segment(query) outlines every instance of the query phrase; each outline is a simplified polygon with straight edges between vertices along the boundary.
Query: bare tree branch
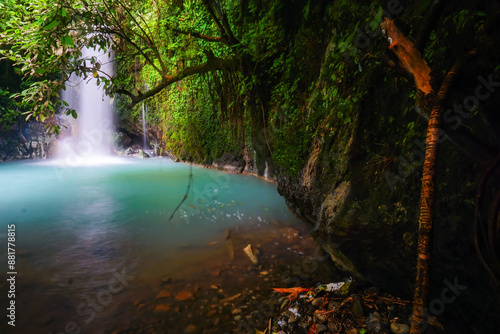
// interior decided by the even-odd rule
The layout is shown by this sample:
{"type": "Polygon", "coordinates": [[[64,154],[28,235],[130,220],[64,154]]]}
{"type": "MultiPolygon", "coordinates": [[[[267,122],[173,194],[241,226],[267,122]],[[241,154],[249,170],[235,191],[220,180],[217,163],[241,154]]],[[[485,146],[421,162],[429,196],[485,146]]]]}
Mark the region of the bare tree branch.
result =
{"type": "Polygon", "coordinates": [[[155,65],[153,59],[152,59],[145,53],[143,49],[129,38],[125,32],[120,31],[113,29],[111,29],[106,32],[108,32],[114,34],[122,38],[128,43],[136,49],[146,60],[158,73],[162,74],[166,73],[159,68],[155,65]]]}
{"type": "Polygon", "coordinates": [[[212,42],[220,42],[224,43],[225,42],[221,37],[211,36],[206,35],[195,32],[190,32],[184,31],[177,29],[173,28],[175,29],[170,29],[174,32],[180,34],[187,35],[207,41],[212,42]]]}
{"type": "Polygon", "coordinates": [[[213,0],[203,0],[203,4],[204,4],[210,16],[215,23],[221,35],[222,42],[229,46],[235,45],[240,43],[239,42],[232,32],[229,25],[226,15],[222,12],[217,3],[213,0]]]}
{"type": "MultiPolygon", "coordinates": [[[[139,34],[132,30],[131,28],[131,31],[138,35],[141,39],[145,41],[148,46],[152,49],[155,54],[156,57],[159,62],[162,69],[161,73],[165,73],[167,72],[167,68],[155,44],[148,34],[141,25],[136,19],[135,17],[136,16],[131,13],[129,8],[122,4],[120,0],[116,0],[123,8],[126,11],[128,15],[134,22],[139,28],[144,35],[139,34]]],[[[139,15],[139,16],[142,20],[142,16],[139,15]]],[[[146,26],[147,28],[147,24],[144,22],[146,26]]]]}
{"type": "Polygon", "coordinates": [[[221,38],[226,41],[228,41],[229,40],[222,25],[212,9],[208,0],[203,0],[203,3],[207,10],[211,18],[212,18],[216,25],[218,29],[221,34],[221,38]]]}
{"type": "MultiPolygon", "coordinates": [[[[122,38],[139,52],[146,60],[158,73],[163,74],[167,72],[166,68],[163,68],[164,64],[160,58],[160,64],[162,67],[162,69],[158,68],[155,64],[153,60],[145,53],[141,47],[131,40],[127,33],[122,26],[117,18],[113,15],[108,5],[104,1],[104,4],[106,7],[109,15],[115,23],[113,28],[108,29],[108,28],[100,30],[98,32],[113,34],[118,36],[122,38]]],[[[140,39],[144,40],[144,36],[139,34],[132,29],[129,29],[129,32],[137,35],[140,39]]],[[[104,20],[99,11],[98,14],[104,20]]],[[[158,58],[159,54],[155,54],[158,58]]],[[[146,41],[149,46],[149,43],[146,39],[146,41]]]]}
{"type": "Polygon", "coordinates": [[[227,16],[220,8],[220,7],[216,1],[217,0],[211,0],[213,6],[217,12],[228,37],[230,45],[240,44],[239,43],[239,42],[235,36],[234,35],[231,29],[228,21],[227,16]]]}
{"type": "Polygon", "coordinates": [[[144,93],[138,91],[137,95],[125,89],[121,88],[117,90],[117,93],[127,95],[132,101],[126,108],[131,108],[136,104],[146,99],[155,95],[168,86],[174,83],[192,75],[204,73],[215,70],[234,70],[238,68],[240,63],[239,59],[235,58],[231,59],[224,59],[215,57],[211,52],[206,52],[208,60],[203,64],[186,68],[171,76],[165,75],[163,80],[151,89],[144,93]]]}
{"type": "Polygon", "coordinates": [[[435,0],[430,10],[426,16],[422,24],[415,41],[415,46],[422,54],[430,34],[438,21],[439,17],[440,17],[445,4],[446,4],[446,0],[435,0]]]}

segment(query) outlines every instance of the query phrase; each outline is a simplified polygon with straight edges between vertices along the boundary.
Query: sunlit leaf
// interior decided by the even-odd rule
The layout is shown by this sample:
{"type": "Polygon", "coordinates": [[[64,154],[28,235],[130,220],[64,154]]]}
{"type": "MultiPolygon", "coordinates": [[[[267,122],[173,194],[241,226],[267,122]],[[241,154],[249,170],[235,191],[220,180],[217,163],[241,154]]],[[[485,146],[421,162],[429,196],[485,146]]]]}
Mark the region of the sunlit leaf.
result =
{"type": "Polygon", "coordinates": [[[311,289],[307,288],[297,287],[293,287],[295,288],[274,288],[272,289],[280,293],[287,293],[290,295],[286,296],[291,300],[295,299],[297,298],[299,293],[311,291],[311,289]]]}
{"type": "Polygon", "coordinates": [[[68,45],[66,46],[74,47],[75,45],[74,46],[74,41],[72,37],[68,35],[65,35],[62,40],[63,44],[68,45]]]}
{"type": "Polygon", "coordinates": [[[308,334],[318,334],[318,329],[317,331],[316,325],[314,322],[307,333],[308,334]]]}
{"type": "Polygon", "coordinates": [[[49,30],[54,28],[58,25],[59,21],[55,20],[52,21],[48,24],[43,27],[45,29],[49,30]]]}

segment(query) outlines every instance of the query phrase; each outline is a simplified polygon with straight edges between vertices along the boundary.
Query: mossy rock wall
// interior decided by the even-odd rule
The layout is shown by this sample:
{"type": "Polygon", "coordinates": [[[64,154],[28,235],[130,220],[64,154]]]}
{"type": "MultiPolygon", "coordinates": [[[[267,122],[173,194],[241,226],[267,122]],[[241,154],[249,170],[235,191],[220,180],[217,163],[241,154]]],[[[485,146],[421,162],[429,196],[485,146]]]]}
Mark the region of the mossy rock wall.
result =
{"type": "MultiPolygon", "coordinates": [[[[427,121],[421,110],[415,108],[415,89],[412,79],[405,76],[391,60],[382,61],[370,56],[388,47],[380,42],[371,42],[361,57],[350,59],[339,68],[338,44],[340,31],[333,29],[322,59],[321,70],[304,107],[306,116],[305,125],[318,114],[322,115],[312,132],[308,153],[298,172],[278,167],[278,191],[286,200],[290,208],[301,218],[311,224],[319,240],[329,240],[325,247],[336,264],[354,276],[410,299],[413,295],[418,233],[418,215],[423,157],[427,121]]],[[[452,305],[446,305],[447,311],[455,314],[457,333],[462,331],[459,324],[470,324],[495,308],[484,307],[484,301],[493,295],[491,282],[474,249],[473,233],[476,190],[486,167],[471,156],[452,134],[441,142],[439,149],[435,219],[433,240],[431,300],[438,299],[448,282],[457,282],[467,287],[452,305]]],[[[480,74],[485,78],[492,69],[488,69],[484,62],[478,61],[467,68],[453,90],[448,104],[459,103],[476,88],[480,74]]],[[[443,57],[431,63],[434,79],[440,81],[456,59],[443,57]]],[[[494,110],[490,106],[496,94],[480,106],[486,115],[494,110]]],[[[471,118],[470,131],[480,134],[482,130],[471,118]]],[[[486,315],[479,326],[496,329],[495,324],[489,323],[486,315]]],[[[488,62],[499,62],[491,53],[484,55],[488,62]]]]}

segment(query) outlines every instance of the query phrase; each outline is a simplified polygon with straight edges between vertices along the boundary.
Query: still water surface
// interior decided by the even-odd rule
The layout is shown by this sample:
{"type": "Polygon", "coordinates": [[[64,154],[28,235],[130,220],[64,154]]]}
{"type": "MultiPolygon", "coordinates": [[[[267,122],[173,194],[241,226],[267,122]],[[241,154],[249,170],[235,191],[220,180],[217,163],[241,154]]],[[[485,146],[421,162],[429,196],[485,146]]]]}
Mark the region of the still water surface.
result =
{"type": "MultiPolygon", "coordinates": [[[[301,224],[288,210],[275,185],[251,176],[226,174],[222,172],[193,166],[193,184],[187,199],[171,220],[169,218],[186,193],[190,169],[189,165],[176,163],[168,159],[137,159],[117,158],[111,164],[70,168],[53,162],[12,162],[0,164],[0,254],[3,274],[7,272],[7,225],[16,224],[16,296],[17,318],[15,331],[2,320],[1,325],[2,332],[31,333],[104,333],[112,320],[121,321],[124,316],[131,316],[122,308],[165,277],[191,277],[200,275],[206,265],[228,255],[219,250],[211,251],[211,246],[224,243],[227,229],[243,226],[265,227],[277,223],[290,226],[301,224]]],[[[7,283],[2,279],[2,309],[7,308],[7,283]]]]}

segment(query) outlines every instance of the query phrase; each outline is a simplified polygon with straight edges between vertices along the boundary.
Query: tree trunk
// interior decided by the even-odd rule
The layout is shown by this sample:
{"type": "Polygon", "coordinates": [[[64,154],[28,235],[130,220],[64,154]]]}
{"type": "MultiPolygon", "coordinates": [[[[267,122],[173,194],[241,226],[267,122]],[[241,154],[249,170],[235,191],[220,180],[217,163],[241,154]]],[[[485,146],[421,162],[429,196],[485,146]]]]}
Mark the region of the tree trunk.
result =
{"type": "Polygon", "coordinates": [[[448,99],[450,89],[467,61],[471,60],[478,55],[478,51],[474,49],[468,52],[461,60],[457,61],[445,77],[436,96],[430,84],[430,76],[431,70],[413,43],[404,36],[397,28],[392,20],[385,19],[380,25],[386,32],[391,44],[389,48],[395,53],[399,60],[400,66],[413,76],[418,91],[417,102],[424,113],[430,109],[426,139],[426,149],[423,169],[419,215],[419,229],[417,266],[410,334],[420,334],[426,322],[425,315],[425,307],[428,302],[428,298],[430,282],[431,238],[433,223],[433,213],[435,198],[435,180],[437,160],[437,152],[440,135],[444,135],[441,127],[443,107],[448,99]]]}
{"type": "MultiPolygon", "coordinates": [[[[400,66],[413,76],[418,92],[418,99],[421,109],[425,111],[430,110],[426,139],[426,149],[423,170],[419,216],[419,227],[417,269],[410,334],[419,334],[426,320],[424,309],[428,302],[431,250],[431,237],[433,222],[433,215],[437,153],[437,148],[439,137],[442,107],[441,100],[435,97],[430,82],[430,74],[431,70],[413,43],[404,36],[397,28],[392,20],[385,19],[381,26],[386,32],[391,43],[389,47],[398,57],[400,66]]],[[[445,96],[440,94],[440,98],[445,96]]]]}
{"type": "Polygon", "coordinates": [[[425,323],[425,318],[424,309],[428,302],[429,286],[429,279],[431,251],[431,235],[433,223],[434,193],[435,195],[435,179],[437,159],[437,152],[441,119],[441,113],[442,109],[435,99],[431,98],[431,105],[433,105],[428,124],[426,139],[426,148],[421,188],[421,194],[419,216],[419,232],[418,245],[417,272],[414,295],[410,334],[418,334],[425,323]]]}

